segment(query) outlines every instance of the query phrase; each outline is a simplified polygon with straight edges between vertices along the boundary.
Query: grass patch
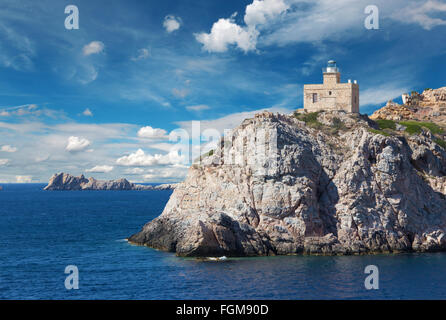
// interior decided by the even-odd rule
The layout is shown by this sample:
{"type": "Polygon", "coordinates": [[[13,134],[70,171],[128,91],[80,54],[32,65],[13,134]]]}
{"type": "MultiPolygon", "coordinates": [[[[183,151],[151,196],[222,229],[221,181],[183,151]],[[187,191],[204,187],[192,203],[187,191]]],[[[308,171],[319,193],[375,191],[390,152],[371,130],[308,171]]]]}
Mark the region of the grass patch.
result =
{"type": "Polygon", "coordinates": [[[441,147],[446,150],[446,141],[445,141],[442,139],[437,138],[437,139],[434,140],[435,142],[436,143],[441,147]]]}
{"type": "Polygon", "coordinates": [[[379,119],[381,120],[376,120],[376,122],[381,130],[385,129],[389,129],[396,130],[396,125],[395,121],[389,120],[379,119]]]}
{"type": "Polygon", "coordinates": [[[308,125],[312,127],[318,128],[322,127],[322,123],[321,123],[317,120],[319,113],[320,112],[312,112],[310,113],[305,113],[299,114],[301,113],[295,113],[294,116],[299,120],[304,122],[308,125]]]}
{"type": "Polygon", "coordinates": [[[391,135],[390,134],[382,130],[380,130],[370,129],[372,128],[368,129],[370,133],[371,132],[375,134],[380,134],[387,137],[391,135]]]}
{"type": "Polygon", "coordinates": [[[193,162],[201,161],[201,160],[205,158],[213,155],[214,154],[214,150],[212,150],[208,151],[208,152],[204,154],[199,157],[196,158],[193,162]]]}
{"type": "Polygon", "coordinates": [[[400,122],[400,124],[406,127],[406,132],[412,135],[413,134],[418,134],[422,132],[422,127],[424,127],[431,131],[431,133],[436,134],[443,134],[444,132],[442,128],[435,124],[430,122],[426,122],[408,121],[402,121],[404,122],[400,122]]]}
{"type": "Polygon", "coordinates": [[[334,117],[332,120],[332,122],[331,127],[337,130],[344,130],[345,128],[345,126],[343,122],[338,117],[334,117]]]}

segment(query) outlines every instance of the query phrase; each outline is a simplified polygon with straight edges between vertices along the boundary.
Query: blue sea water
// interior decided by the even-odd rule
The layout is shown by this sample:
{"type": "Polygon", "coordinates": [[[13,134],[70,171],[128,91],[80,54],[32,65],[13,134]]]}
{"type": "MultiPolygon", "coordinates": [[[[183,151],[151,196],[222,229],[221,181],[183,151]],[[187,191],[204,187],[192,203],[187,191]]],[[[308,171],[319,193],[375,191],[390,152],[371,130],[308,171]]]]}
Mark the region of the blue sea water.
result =
{"type": "Polygon", "coordinates": [[[4,184],[0,196],[0,299],[446,299],[446,253],[328,257],[298,256],[247,258],[230,259],[224,262],[204,262],[189,258],[179,258],[173,254],[128,244],[124,239],[138,231],[147,222],[160,214],[172,191],[110,191],[48,192],[42,191],[43,185],[37,184],[20,185],[4,184]],[[372,264],[379,267],[379,290],[366,290],[364,286],[364,267],[372,264]],[[79,290],[66,290],[64,284],[66,276],[64,270],[67,265],[76,265],[79,270],[79,290]]]}

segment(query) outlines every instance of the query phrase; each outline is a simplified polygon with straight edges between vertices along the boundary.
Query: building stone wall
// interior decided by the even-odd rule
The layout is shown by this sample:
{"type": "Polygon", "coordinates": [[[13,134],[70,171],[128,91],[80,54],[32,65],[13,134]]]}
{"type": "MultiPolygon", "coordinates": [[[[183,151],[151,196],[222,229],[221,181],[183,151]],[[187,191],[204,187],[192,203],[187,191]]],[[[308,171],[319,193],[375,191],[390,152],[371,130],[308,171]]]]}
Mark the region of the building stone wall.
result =
{"type": "Polygon", "coordinates": [[[359,113],[359,85],[355,83],[340,83],[340,75],[339,71],[334,73],[324,73],[324,79],[323,84],[312,84],[304,85],[304,109],[310,112],[313,112],[323,110],[343,110],[347,112],[359,113]]]}

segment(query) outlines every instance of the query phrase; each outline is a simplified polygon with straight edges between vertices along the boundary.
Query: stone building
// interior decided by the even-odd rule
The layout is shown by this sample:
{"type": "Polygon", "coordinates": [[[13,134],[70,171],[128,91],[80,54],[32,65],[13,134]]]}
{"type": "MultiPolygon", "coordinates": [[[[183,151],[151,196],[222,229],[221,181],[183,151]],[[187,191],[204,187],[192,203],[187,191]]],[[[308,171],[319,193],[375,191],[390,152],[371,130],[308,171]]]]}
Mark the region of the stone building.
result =
{"type": "Polygon", "coordinates": [[[342,110],[353,113],[359,113],[359,86],[356,81],[348,80],[348,83],[341,83],[340,75],[340,71],[335,62],[336,61],[330,60],[326,68],[323,68],[323,84],[310,84],[304,85],[304,111],[313,112],[323,110],[342,110]]]}

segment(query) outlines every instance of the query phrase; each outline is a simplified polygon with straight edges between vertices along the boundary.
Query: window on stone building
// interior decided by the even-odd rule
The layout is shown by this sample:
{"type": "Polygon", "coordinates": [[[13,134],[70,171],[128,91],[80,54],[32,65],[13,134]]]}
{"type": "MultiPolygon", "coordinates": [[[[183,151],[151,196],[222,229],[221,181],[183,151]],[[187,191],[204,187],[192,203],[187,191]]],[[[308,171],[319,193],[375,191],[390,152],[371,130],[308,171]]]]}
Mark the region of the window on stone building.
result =
{"type": "Polygon", "coordinates": [[[317,101],[317,93],[313,93],[313,103],[316,103],[317,101]]]}

